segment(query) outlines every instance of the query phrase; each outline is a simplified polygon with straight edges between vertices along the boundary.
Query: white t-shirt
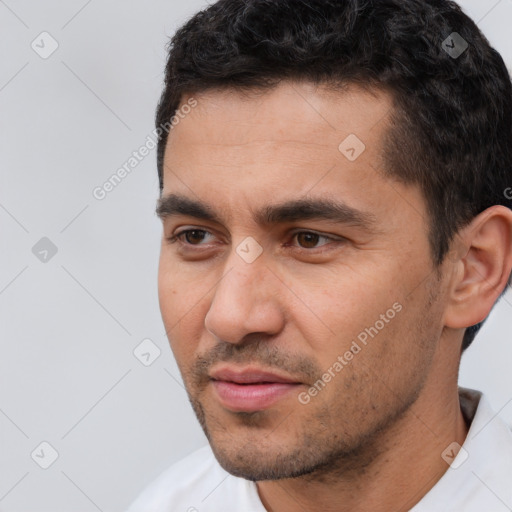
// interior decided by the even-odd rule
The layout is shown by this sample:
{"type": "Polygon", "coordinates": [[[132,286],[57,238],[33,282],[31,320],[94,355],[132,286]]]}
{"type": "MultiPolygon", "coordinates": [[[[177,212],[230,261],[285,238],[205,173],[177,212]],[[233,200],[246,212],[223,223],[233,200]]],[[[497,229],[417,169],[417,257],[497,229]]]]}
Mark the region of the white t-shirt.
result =
{"type": "MultiPolygon", "coordinates": [[[[478,391],[463,388],[459,388],[462,411],[471,424],[463,446],[443,476],[410,512],[512,512],[512,431],[492,410],[486,398],[478,391]]],[[[229,474],[217,462],[209,446],[205,446],[167,469],[141,493],[127,512],[267,512],[260,500],[255,483],[229,474]]]]}

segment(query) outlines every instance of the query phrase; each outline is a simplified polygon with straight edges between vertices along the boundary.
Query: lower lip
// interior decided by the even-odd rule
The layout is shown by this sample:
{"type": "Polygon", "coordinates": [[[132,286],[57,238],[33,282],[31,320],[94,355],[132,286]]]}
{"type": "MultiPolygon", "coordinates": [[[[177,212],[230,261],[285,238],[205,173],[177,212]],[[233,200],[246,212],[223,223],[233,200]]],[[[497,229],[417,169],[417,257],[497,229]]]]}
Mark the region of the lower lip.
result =
{"type": "Polygon", "coordinates": [[[232,382],[212,380],[213,386],[222,405],[228,409],[238,412],[252,412],[265,409],[276,403],[287,395],[292,391],[297,389],[300,384],[290,383],[273,383],[251,384],[237,384],[232,382]]]}

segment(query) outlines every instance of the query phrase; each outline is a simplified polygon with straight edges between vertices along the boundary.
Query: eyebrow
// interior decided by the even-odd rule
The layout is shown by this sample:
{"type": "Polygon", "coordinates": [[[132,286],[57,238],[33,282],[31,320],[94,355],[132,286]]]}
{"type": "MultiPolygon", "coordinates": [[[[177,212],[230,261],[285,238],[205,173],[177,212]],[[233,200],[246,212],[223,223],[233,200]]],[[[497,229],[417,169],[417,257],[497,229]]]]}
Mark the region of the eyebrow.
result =
{"type": "MultiPolygon", "coordinates": [[[[376,224],[376,217],[372,213],[356,209],[342,202],[338,202],[327,199],[317,198],[319,199],[301,199],[287,201],[283,203],[265,206],[254,214],[254,221],[261,226],[276,225],[282,223],[310,220],[330,220],[338,223],[354,225],[369,230],[376,224]]],[[[164,220],[174,216],[187,216],[222,224],[222,220],[210,205],[178,194],[170,194],[160,198],[157,203],[156,213],[160,219],[164,220]]]]}

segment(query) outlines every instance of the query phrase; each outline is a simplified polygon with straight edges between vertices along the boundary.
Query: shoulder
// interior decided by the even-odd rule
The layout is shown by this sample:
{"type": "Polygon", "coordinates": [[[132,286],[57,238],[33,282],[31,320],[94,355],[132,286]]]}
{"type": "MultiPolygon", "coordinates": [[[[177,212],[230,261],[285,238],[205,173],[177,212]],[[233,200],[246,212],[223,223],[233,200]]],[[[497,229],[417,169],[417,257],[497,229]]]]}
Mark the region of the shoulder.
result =
{"type": "Polygon", "coordinates": [[[226,505],[232,505],[244,510],[258,512],[262,510],[255,484],[227,473],[218,463],[210,447],[205,446],[174,464],[160,474],[150,485],[146,487],[131,506],[127,512],[189,512],[208,511],[215,512],[223,510],[226,505]]]}
{"type": "Polygon", "coordinates": [[[448,467],[446,472],[434,486],[410,512],[430,512],[434,510],[441,512],[480,512],[485,509],[495,512],[511,512],[508,504],[512,503],[512,431],[509,425],[502,420],[492,408],[487,398],[482,392],[464,388],[459,388],[461,408],[469,426],[467,437],[455,458],[448,467]]]}
{"type": "Polygon", "coordinates": [[[141,492],[137,499],[130,507],[128,512],[151,512],[173,510],[178,510],[178,505],[185,512],[189,509],[193,512],[192,496],[199,494],[207,486],[209,481],[220,475],[221,469],[218,465],[209,446],[206,446],[197,450],[181,460],[175,463],[165,470],[141,492]],[[191,502],[187,505],[182,503],[188,496],[191,502]]]}

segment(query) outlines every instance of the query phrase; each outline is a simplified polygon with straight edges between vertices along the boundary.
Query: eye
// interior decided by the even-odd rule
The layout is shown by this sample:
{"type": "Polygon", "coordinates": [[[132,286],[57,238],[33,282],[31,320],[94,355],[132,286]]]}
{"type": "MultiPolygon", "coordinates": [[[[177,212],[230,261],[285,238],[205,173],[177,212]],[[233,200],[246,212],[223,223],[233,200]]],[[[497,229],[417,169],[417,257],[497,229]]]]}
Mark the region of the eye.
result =
{"type": "Polygon", "coordinates": [[[204,245],[200,242],[204,240],[205,235],[213,236],[208,231],[200,229],[187,229],[189,230],[184,230],[168,238],[169,242],[173,243],[178,240],[183,243],[190,245],[204,245]]]}
{"type": "Polygon", "coordinates": [[[301,231],[293,234],[293,238],[297,240],[300,248],[307,249],[313,249],[327,245],[328,242],[320,245],[319,247],[317,244],[321,239],[329,241],[335,241],[335,239],[318,233],[307,231],[301,231]]]}
{"type": "MultiPolygon", "coordinates": [[[[296,239],[298,244],[285,244],[296,249],[303,249],[310,250],[320,248],[332,242],[338,241],[337,239],[311,231],[299,231],[292,234],[292,240],[296,239]],[[325,243],[318,245],[323,240],[325,243]]],[[[214,237],[214,235],[208,231],[203,229],[187,229],[168,237],[168,240],[171,244],[177,241],[186,246],[198,246],[205,245],[205,240],[207,241],[209,237],[214,237]]]]}

